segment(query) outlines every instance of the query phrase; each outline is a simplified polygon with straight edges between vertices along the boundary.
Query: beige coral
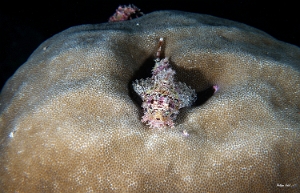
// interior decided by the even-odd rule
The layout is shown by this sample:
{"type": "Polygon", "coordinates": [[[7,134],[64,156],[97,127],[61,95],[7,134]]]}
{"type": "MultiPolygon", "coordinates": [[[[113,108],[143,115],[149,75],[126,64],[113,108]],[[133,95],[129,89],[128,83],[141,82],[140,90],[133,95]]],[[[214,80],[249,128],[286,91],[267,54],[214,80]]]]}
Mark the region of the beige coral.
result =
{"type": "Polygon", "coordinates": [[[206,15],[173,11],[153,12],[132,21],[73,27],[56,35],[43,43],[6,84],[0,96],[0,185],[2,192],[279,192],[283,191],[300,192],[300,114],[300,49],[295,46],[278,41],[265,33],[243,24],[206,15]],[[139,121],[142,115],[140,106],[132,94],[131,82],[139,77],[140,69],[152,63],[159,37],[164,37],[166,41],[164,51],[177,73],[177,79],[188,84],[198,92],[203,91],[213,85],[218,85],[219,90],[204,103],[186,109],[179,114],[175,129],[153,130],[139,121]]]}

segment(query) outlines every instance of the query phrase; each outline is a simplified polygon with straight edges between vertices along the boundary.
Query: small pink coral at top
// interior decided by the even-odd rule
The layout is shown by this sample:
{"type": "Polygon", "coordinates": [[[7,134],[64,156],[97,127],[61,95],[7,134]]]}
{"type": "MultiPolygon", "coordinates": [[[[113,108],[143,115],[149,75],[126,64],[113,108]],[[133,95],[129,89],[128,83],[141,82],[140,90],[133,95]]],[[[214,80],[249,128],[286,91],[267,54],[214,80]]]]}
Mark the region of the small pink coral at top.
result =
{"type": "Polygon", "coordinates": [[[135,91],[143,100],[142,107],[144,111],[144,114],[142,118],[142,122],[146,123],[152,128],[163,128],[167,126],[174,128],[174,121],[179,113],[179,109],[184,107],[191,106],[195,101],[197,97],[195,90],[190,88],[184,83],[180,82],[176,82],[174,79],[175,72],[170,66],[168,58],[160,59],[161,46],[163,42],[163,38],[160,38],[158,51],[157,52],[157,57],[155,60],[155,65],[152,71],[152,76],[153,77],[134,81],[133,83],[133,87],[135,91]]]}
{"type": "Polygon", "coordinates": [[[109,18],[109,22],[115,22],[120,21],[131,20],[133,16],[134,17],[138,17],[139,15],[143,15],[139,8],[132,4],[133,5],[123,6],[119,6],[117,10],[116,8],[116,13],[112,16],[109,18]]]}

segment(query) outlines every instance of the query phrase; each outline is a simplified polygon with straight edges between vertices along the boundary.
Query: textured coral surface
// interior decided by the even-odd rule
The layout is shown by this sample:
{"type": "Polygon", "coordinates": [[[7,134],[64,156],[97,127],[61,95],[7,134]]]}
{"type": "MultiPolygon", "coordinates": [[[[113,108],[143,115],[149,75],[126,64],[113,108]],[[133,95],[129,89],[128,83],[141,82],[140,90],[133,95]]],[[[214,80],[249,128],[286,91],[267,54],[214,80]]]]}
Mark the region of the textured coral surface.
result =
{"type": "Polygon", "coordinates": [[[130,21],[73,27],[56,35],[43,43],[7,83],[1,93],[0,104],[0,192],[300,192],[300,184],[300,49],[294,46],[276,40],[265,33],[245,25],[211,16],[182,12],[165,11],[152,13],[130,21]],[[133,94],[131,83],[140,76],[147,65],[152,66],[157,43],[161,36],[165,39],[164,54],[170,57],[170,62],[175,70],[178,81],[184,82],[196,90],[200,100],[202,91],[216,84],[220,89],[203,103],[199,103],[180,112],[174,128],[160,129],[151,129],[140,121],[142,112],[139,102],[133,94]]]}

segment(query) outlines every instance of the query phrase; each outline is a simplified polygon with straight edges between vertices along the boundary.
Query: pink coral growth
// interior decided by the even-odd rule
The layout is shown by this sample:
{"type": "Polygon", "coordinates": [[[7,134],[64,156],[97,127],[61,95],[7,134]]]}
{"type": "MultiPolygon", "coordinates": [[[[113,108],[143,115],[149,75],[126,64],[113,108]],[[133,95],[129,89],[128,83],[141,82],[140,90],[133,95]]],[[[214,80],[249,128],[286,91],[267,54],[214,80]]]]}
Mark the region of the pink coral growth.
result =
{"type": "Polygon", "coordinates": [[[160,38],[160,45],[157,54],[157,58],[155,61],[155,65],[152,71],[152,76],[153,77],[134,81],[133,86],[136,93],[142,98],[143,102],[142,107],[144,110],[144,114],[142,118],[142,122],[144,122],[152,128],[163,128],[167,126],[174,127],[174,121],[179,113],[179,109],[185,107],[192,105],[196,99],[196,95],[195,90],[190,88],[184,83],[180,82],[176,82],[174,79],[175,72],[170,66],[168,58],[160,59],[161,45],[164,39],[160,38]]]}
{"type": "Polygon", "coordinates": [[[138,17],[138,15],[143,15],[139,8],[132,4],[133,5],[123,6],[119,6],[117,10],[116,8],[116,13],[112,16],[109,18],[109,22],[125,21],[126,20],[132,19],[133,16],[138,17]]]}

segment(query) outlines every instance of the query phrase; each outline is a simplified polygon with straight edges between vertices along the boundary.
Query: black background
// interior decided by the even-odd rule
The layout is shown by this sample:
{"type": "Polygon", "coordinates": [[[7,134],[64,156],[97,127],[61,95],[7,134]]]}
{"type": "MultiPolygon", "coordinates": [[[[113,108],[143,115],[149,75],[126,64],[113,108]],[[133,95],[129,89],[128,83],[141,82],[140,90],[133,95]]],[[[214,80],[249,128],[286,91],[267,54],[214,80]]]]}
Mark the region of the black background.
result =
{"type": "Polygon", "coordinates": [[[72,26],[84,24],[93,24],[107,22],[108,18],[114,13],[116,8],[120,5],[127,5],[132,3],[141,9],[145,14],[159,10],[177,10],[207,14],[244,23],[262,30],[268,33],[278,39],[295,45],[300,46],[299,27],[300,11],[295,0],[294,3],[287,1],[269,1],[245,0],[225,1],[218,0],[178,1],[159,1],[155,0],[149,1],[108,1],[94,0],[78,1],[74,0],[28,1],[1,0],[0,7],[0,90],[8,78],[13,75],[17,68],[24,63],[33,51],[44,41],[55,34],[72,26]]]}

